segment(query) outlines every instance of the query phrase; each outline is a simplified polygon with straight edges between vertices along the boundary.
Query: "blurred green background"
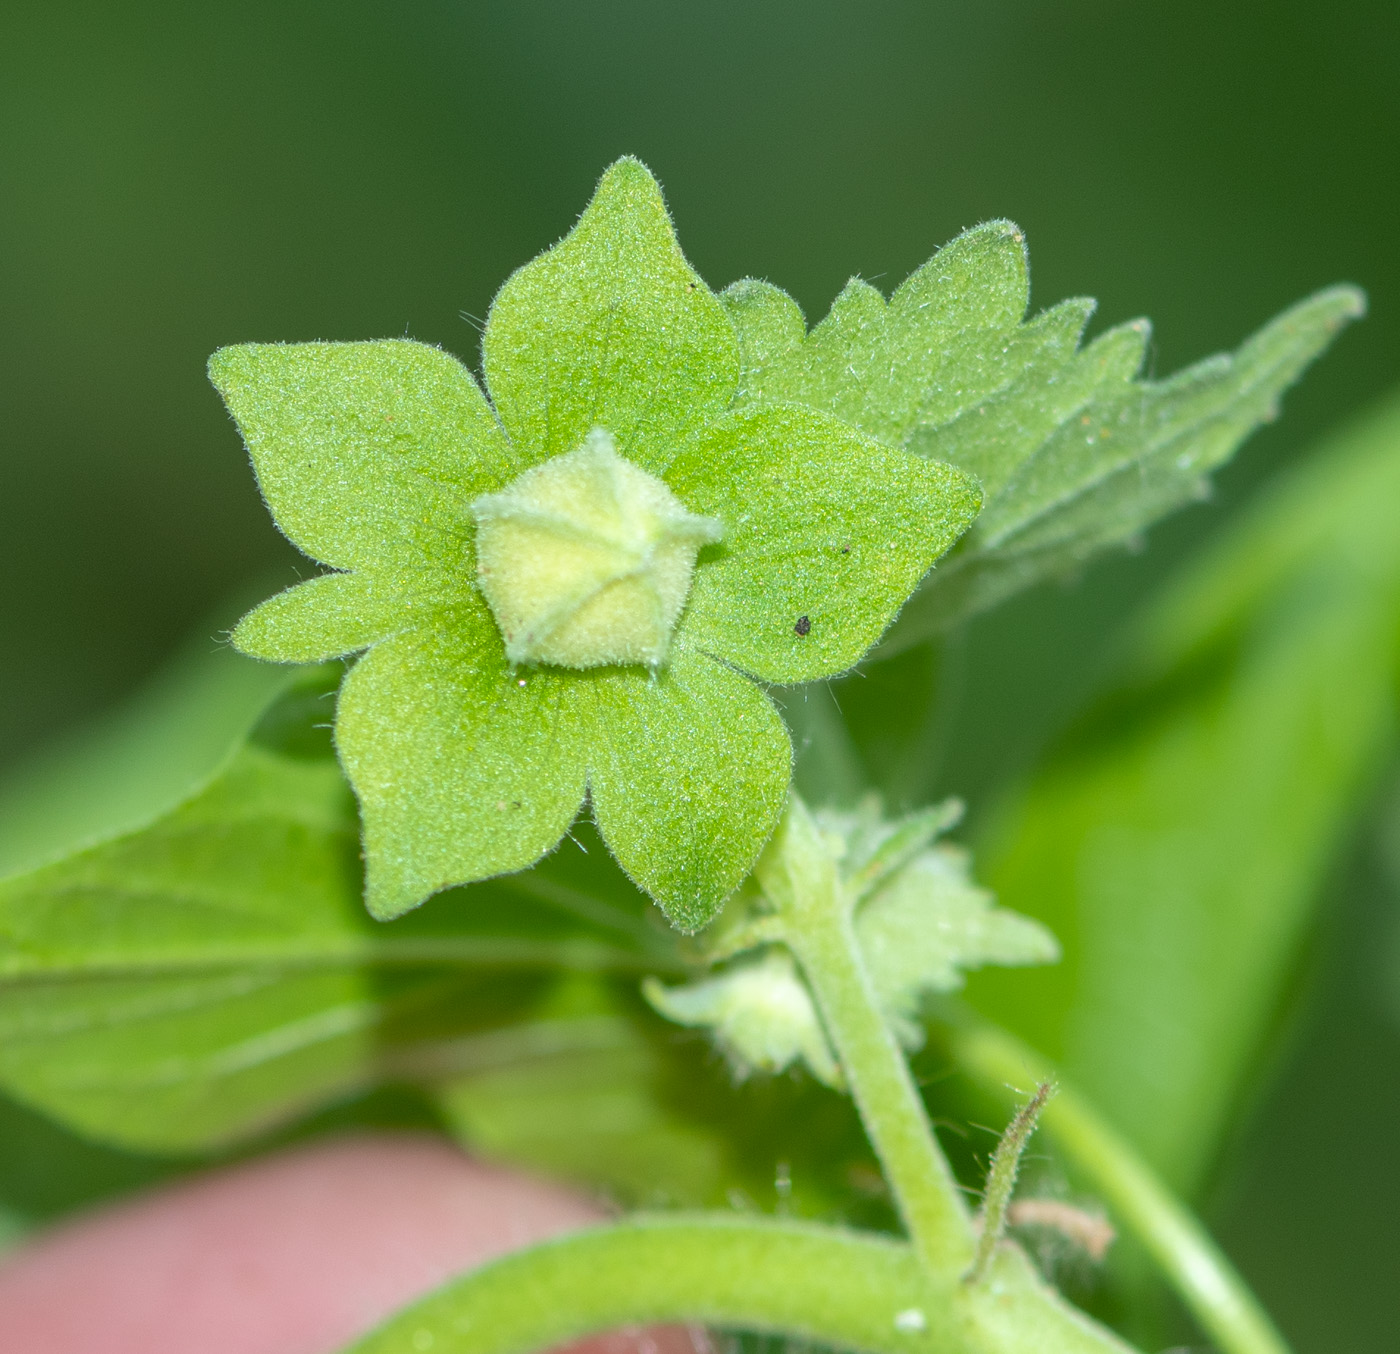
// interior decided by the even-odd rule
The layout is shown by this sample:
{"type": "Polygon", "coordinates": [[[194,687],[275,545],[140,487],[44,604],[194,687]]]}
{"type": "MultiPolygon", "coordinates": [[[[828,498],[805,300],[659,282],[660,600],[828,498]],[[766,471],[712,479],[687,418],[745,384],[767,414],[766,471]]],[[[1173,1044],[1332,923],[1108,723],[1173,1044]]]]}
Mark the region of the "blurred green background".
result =
{"type": "MultiPolygon", "coordinates": [[[[260,503],[236,435],[202,373],[208,352],[228,341],[413,336],[476,360],[477,323],[503,277],[569,228],[603,165],[624,151],[642,156],[664,182],[688,255],[713,286],[752,274],[786,286],[815,320],[852,272],[888,289],[965,225],[1009,215],[1028,231],[1037,306],[1079,293],[1100,298],[1100,325],[1149,314],[1156,375],[1230,345],[1293,299],[1333,280],[1365,286],[1373,311],[1290,397],[1284,421],[1251,441],[1212,502],[1157,529],[1146,553],[1110,558],[1073,589],[1042,589],[977,624],[960,640],[962,697],[940,754],[937,786],[983,804],[1027,766],[1095,687],[1117,627],[1168,568],[1322,431],[1376,397],[1400,376],[1400,9],[1392,4],[871,3],[568,4],[246,0],[237,6],[18,4],[0,16],[0,544],[0,760],[14,760],[123,697],[195,632],[209,641],[232,597],[311,568],[280,540],[260,503]]],[[[1387,988],[1381,956],[1395,944],[1400,809],[1393,802],[1358,827],[1349,859],[1339,863],[1311,957],[1242,1126],[1204,1203],[1212,1224],[1301,1350],[1390,1348],[1400,1309],[1400,1175],[1393,1124],[1400,1115],[1400,996],[1387,988]]],[[[71,1202],[143,1170],[66,1150],[43,1125],[7,1110],[9,1164],[0,1185],[28,1213],[71,1202]]]]}

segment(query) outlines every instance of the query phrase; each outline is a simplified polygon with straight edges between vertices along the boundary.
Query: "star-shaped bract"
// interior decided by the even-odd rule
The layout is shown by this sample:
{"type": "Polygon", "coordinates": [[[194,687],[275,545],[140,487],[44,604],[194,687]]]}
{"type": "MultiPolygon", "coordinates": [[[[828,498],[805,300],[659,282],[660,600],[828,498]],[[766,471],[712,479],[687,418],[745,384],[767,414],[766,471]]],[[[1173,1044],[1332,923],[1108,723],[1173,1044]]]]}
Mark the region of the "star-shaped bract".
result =
{"type": "Polygon", "coordinates": [[[879,636],[921,577],[976,515],[979,491],[956,469],[883,446],[827,414],[784,404],[730,411],[740,368],[733,323],[681,254],[657,184],[638,161],[614,164],[570,235],[510,278],[493,303],[483,343],[486,396],[463,364],[439,349],[408,341],[231,346],[214,355],[210,373],[244,434],[263,493],[280,527],[301,550],[334,570],[271,598],[242,621],[233,638],[248,654],[302,663],[367,649],[343,684],[336,717],[336,746],[362,806],[368,908],[381,919],[396,916],[446,887],[528,867],[558,843],[588,795],[597,825],[620,863],[684,930],[702,926],[747,873],[776,822],[792,771],[788,732],[758,681],[797,684],[849,669],[879,636]],[[473,504],[547,459],[577,451],[597,429],[608,434],[621,457],[664,482],[689,512],[722,523],[723,541],[703,548],[664,666],[514,667],[476,580],[473,504]]]}

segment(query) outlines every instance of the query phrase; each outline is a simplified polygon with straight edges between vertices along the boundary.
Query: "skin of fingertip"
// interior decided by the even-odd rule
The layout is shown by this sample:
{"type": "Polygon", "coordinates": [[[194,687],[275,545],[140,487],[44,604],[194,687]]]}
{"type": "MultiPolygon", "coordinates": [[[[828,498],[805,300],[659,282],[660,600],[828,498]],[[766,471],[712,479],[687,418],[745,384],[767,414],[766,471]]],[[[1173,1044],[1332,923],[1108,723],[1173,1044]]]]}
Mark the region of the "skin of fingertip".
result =
{"type": "MultiPolygon", "coordinates": [[[[443,1140],[420,1134],[362,1134],[326,1141],[219,1169],[64,1222],[10,1253],[0,1265],[0,1344],[26,1354],[329,1354],[453,1275],[502,1253],[599,1220],[605,1215],[596,1204],[570,1190],[474,1162],[443,1140]]],[[[571,1346],[571,1354],[696,1354],[707,1349],[703,1332],[674,1327],[612,1333],[571,1346]]]]}

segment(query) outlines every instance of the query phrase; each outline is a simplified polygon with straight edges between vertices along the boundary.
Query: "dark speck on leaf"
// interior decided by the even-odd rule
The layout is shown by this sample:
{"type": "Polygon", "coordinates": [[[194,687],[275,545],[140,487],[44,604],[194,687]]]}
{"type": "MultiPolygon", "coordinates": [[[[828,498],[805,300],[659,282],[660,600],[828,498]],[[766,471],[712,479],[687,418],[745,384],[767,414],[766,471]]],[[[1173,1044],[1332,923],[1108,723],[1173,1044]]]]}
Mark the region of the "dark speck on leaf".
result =
{"type": "Polygon", "coordinates": [[[806,637],[810,631],[811,627],[811,623],[809,617],[804,614],[797,619],[794,626],[794,632],[800,637],[806,637]]]}

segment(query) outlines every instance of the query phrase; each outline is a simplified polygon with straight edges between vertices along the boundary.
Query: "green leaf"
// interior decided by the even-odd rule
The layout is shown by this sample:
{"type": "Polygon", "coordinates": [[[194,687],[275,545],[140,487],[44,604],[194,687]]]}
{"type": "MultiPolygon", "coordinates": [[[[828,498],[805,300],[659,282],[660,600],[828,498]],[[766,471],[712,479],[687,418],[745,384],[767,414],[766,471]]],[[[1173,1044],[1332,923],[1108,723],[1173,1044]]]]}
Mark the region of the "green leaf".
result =
{"type": "Polygon", "coordinates": [[[500,487],[522,467],[471,374],[451,354],[403,339],[372,342],[280,344],[249,344],[221,349],[210,359],[209,374],[243,433],[263,494],[280,528],[304,553],[334,568],[412,567],[458,559],[466,575],[471,523],[466,507],[476,494],[500,487]]]}
{"type": "Polygon", "coordinates": [[[658,676],[627,669],[604,670],[592,681],[593,725],[589,742],[589,783],[594,817],[608,845],[629,875],[658,900],[675,925],[690,932],[706,924],[747,874],[778,818],[791,774],[791,747],[781,718],[767,697],[751,682],[705,656],[681,650],[658,676]]]}
{"type": "Polygon", "coordinates": [[[986,966],[1014,967],[1055,963],[1060,950],[1049,930],[1027,917],[993,905],[993,895],[972,883],[968,853],[945,844],[920,852],[862,905],[855,924],[864,962],[894,1028],[907,1048],[919,1048],[924,1040],[919,1018],[924,999],[930,994],[954,991],[964,986],[964,972],[986,966]]]}
{"type": "Polygon", "coordinates": [[[485,376],[495,407],[524,465],[576,449],[595,426],[607,429],[626,458],[652,473],[664,470],[687,435],[701,428],[728,406],[738,378],[738,354],[733,330],[721,305],[683,258],[657,182],[639,161],[624,157],[607,170],[580,221],[561,243],[511,276],[492,305],[483,344],[485,376]]]}
{"type": "Polygon", "coordinates": [[[412,631],[378,645],[358,663],[346,681],[338,706],[337,746],[360,800],[367,862],[366,903],[381,920],[397,916],[446,887],[526,868],[555,846],[579,811],[586,785],[586,760],[576,721],[569,718],[567,678],[547,667],[514,673],[507,663],[498,633],[478,599],[474,615],[462,608],[455,631],[412,631]]]}
{"type": "MultiPolygon", "coordinates": [[[[1079,362],[1101,362],[1103,382],[1076,407],[1063,407],[1059,424],[1036,443],[1026,437],[1026,454],[999,492],[990,492],[987,507],[960,554],[909,606],[895,648],[913,643],[1043,577],[1068,574],[1105,548],[1129,544],[1159,518],[1208,494],[1208,474],[1227,461],[1250,433],[1277,415],[1280,396],[1327,347],[1345,324],[1364,312],[1364,297],[1353,288],[1338,286],[1299,303],[1247,340],[1235,354],[1208,359],[1163,382],[1134,382],[1128,364],[1147,329],[1111,331],[1073,360],[1065,374],[1073,384],[1079,362]]],[[[959,463],[959,429],[954,424],[918,440],[917,450],[959,463]]],[[[1010,391],[1001,420],[1012,425],[1040,412],[1033,400],[1020,400],[1010,391]]]]}
{"type": "Polygon", "coordinates": [[[147,827],[0,884],[0,1084],[13,1095],[97,1137],[132,1147],[168,1151],[224,1145],[386,1078],[432,1079],[455,1038],[529,1017],[559,970],[668,971],[678,966],[665,929],[648,923],[648,906],[596,849],[590,856],[570,843],[536,872],[448,895],[393,925],[374,924],[363,911],[353,801],[324,740],[312,736],[327,702],[326,674],[314,673],[267,714],[254,738],[202,791],[147,827]]]}
{"type": "Polygon", "coordinates": [[[748,281],[725,292],[745,356],[743,388],[750,401],[807,403],[856,426],[893,446],[905,445],[918,423],[934,416],[948,419],[1006,383],[1024,367],[1025,353],[1018,348],[1006,350],[1004,339],[1021,321],[1028,301],[1029,283],[1023,235],[1013,223],[998,220],[968,231],[943,249],[899,287],[889,301],[868,284],[853,278],[809,336],[794,322],[795,308],[777,289],[748,281]]]}
{"type": "Polygon", "coordinates": [[[1235,355],[1211,358],[1164,382],[1136,381],[1150,328],[1141,320],[1109,331],[1081,349],[1078,342],[1094,303],[1073,299],[1022,322],[1029,295],[1022,236],[1011,223],[995,222],[966,233],[938,252],[885,302],[875,288],[854,280],[836,300],[828,316],[807,335],[796,303],[770,283],[738,282],[722,295],[738,330],[743,362],[739,396],[744,403],[799,402],[836,415],[889,444],[960,468],[980,481],[986,504],[975,526],[910,601],[878,652],[886,658],[1045,578],[1072,572],[1101,550],[1131,542],[1160,517],[1206,495],[1209,476],[1259,424],[1275,416],[1280,395],[1365,306],[1355,288],[1335,287],[1298,304],[1247,341],[1235,355]]]}
{"type": "Polygon", "coordinates": [[[666,1099],[664,1087],[675,1044],[652,1039],[630,1003],[598,979],[581,976],[567,983],[527,1021],[453,1042],[449,1076],[440,1083],[436,1098],[452,1129],[473,1155],[654,1206],[723,1200],[726,1186],[743,1178],[734,1168],[728,1134],[666,1099]]]}
{"type": "Polygon", "coordinates": [[[975,1002],[1050,1054],[1170,1181],[1187,1189],[1199,1181],[1273,1019],[1324,881],[1363,797],[1393,744],[1400,657],[1395,618],[1400,608],[1400,535],[1395,528],[1395,504],[1400,501],[1400,404],[1393,400],[1367,419],[1337,436],[1267,493],[1206,555],[1191,564],[1133,628],[1116,682],[1003,815],[987,875],[1003,901],[1048,923],[1065,945],[1060,969],[1004,980],[985,974],[970,989],[975,1002]]]}
{"type": "Polygon", "coordinates": [[[723,520],[727,535],[697,574],[681,632],[686,641],[768,681],[793,683],[830,675],[853,666],[879,637],[928,568],[972,522],[981,500],[973,483],[953,469],[890,450],[838,421],[793,406],[750,410],[714,423],[688,445],[667,473],[668,482],[691,508],[723,520]]]}
{"type": "Polygon", "coordinates": [[[267,704],[289,680],[290,673],[252,661],[212,637],[225,621],[220,619],[195,638],[123,707],[103,716],[11,768],[0,782],[0,876],[18,873],[113,834],[138,827],[178,803],[230,756],[267,704]]]}

